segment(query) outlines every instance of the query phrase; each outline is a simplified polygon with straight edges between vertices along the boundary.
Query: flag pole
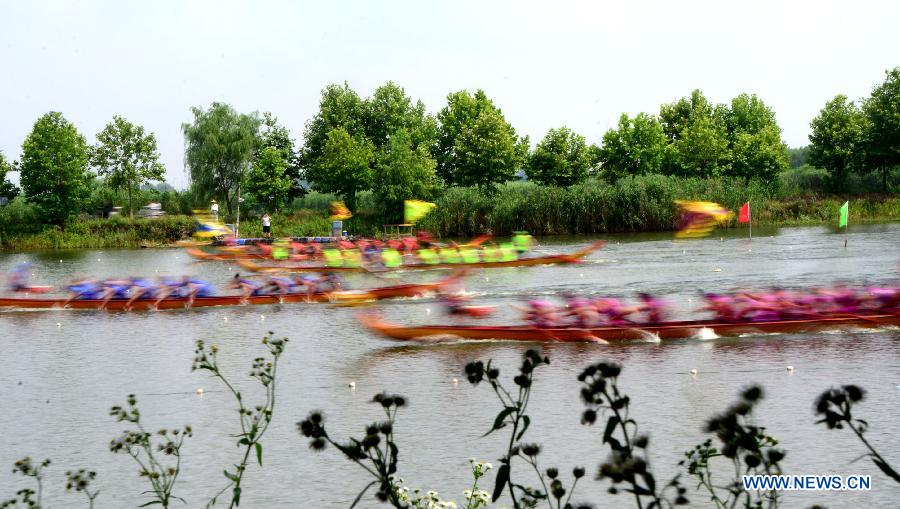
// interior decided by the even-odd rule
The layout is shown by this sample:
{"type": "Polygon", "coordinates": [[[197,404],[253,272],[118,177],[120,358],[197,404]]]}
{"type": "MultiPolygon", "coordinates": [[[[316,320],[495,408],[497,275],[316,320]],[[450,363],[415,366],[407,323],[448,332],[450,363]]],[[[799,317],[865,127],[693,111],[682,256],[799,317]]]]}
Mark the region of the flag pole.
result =
{"type": "Polygon", "coordinates": [[[752,212],[749,200],[748,202],[748,218],[749,236],[749,240],[752,241],[752,212]]]}

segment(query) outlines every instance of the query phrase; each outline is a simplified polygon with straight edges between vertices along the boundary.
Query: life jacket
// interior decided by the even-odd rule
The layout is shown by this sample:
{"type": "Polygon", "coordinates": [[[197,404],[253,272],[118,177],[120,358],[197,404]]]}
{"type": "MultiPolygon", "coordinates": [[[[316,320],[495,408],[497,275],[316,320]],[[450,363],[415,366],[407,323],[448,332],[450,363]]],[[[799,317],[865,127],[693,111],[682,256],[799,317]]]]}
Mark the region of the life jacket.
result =
{"type": "Polygon", "coordinates": [[[500,246],[501,261],[514,261],[518,259],[518,255],[516,250],[512,244],[508,243],[505,243],[500,246]]]}
{"type": "Polygon", "coordinates": [[[423,263],[429,265],[440,263],[440,259],[437,253],[433,249],[429,248],[420,248],[417,253],[422,262],[423,263]]]}
{"type": "Polygon", "coordinates": [[[336,249],[330,248],[324,250],[323,254],[325,261],[325,265],[328,267],[340,267],[344,265],[344,261],[342,257],[341,252],[336,249]]]}
{"type": "Polygon", "coordinates": [[[401,256],[398,251],[394,249],[389,248],[383,250],[381,255],[384,266],[390,268],[394,268],[398,267],[402,264],[402,260],[401,256]]]}
{"type": "Polygon", "coordinates": [[[344,266],[349,267],[361,267],[361,253],[356,249],[349,249],[344,251],[343,256],[344,266]]]}
{"type": "Polygon", "coordinates": [[[440,256],[443,263],[453,264],[461,262],[460,256],[458,252],[455,248],[440,248],[440,256]]]}
{"type": "Polygon", "coordinates": [[[480,263],[480,258],[479,253],[476,249],[469,247],[460,250],[460,254],[463,262],[466,263],[480,263]]]}

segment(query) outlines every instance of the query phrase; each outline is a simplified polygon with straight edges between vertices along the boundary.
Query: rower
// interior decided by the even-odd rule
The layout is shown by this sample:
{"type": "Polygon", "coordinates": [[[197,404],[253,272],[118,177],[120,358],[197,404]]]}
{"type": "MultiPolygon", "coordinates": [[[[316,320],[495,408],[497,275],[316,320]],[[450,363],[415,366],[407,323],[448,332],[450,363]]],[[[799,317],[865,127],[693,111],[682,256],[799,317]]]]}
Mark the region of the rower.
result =
{"type": "Polygon", "coordinates": [[[515,248],[515,250],[519,258],[520,258],[532,248],[535,242],[532,236],[528,232],[522,231],[517,231],[512,238],[512,242],[515,248]]]}
{"type": "Polygon", "coordinates": [[[544,328],[549,328],[558,327],[560,320],[553,304],[545,300],[534,299],[528,302],[529,307],[526,311],[524,316],[525,320],[531,322],[535,327],[544,328]]]}
{"type": "Polygon", "coordinates": [[[157,289],[157,285],[151,280],[143,278],[131,278],[129,290],[131,296],[125,306],[125,310],[130,310],[134,302],[139,299],[151,299],[155,297],[155,293],[157,289]]]}
{"type": "Polygon", "coordinates": [[[99,309],[104,309],[110,300],[114,299],[123,299],[128,297],[128,291],[131,285],[131,280],[107,280],[102,283],[99,298],[103,301],[99,309]]]}
{"type": "Polygon", "coordinates": [[[729,322],[736,321],[737,315],[732,298],[728,296],[709,293],[702,295],[707,304],[697,310],[700,311],[709,311],[713,313],[715,320],[729,322]]]}
{"type": "Polygon", "coordinates": [[[98,298],[100,288],[96,280],[89,278],[73,281],[67,288],[70,292],[70,296],[65,303],[78,299],[85,299],[90,300],[98,298]]]}
{"type": "Polygon", "coordinates": [[[597,311],[601,316],[605,316],[606,323],[616,325],[624,324],[629,322],[627,316],[633,313],[636,309],[623,307],[619,299],[613,298],[601,298],[595,300],[593,303],[597,311]]]}
{"type": "Polygon", "coordinates": [[[30,287],[28,283],[29,279],[28,271],[31,266],[30,262],[23,262],[14,266],[9,275],[8,276],[8,280],[9,286],[12,292],[23,292],[28,291],[30,287]]]}
{"type": "Polygon", "coordinates": [[[279,276],[270,276],[266,284],[263,289],[265,293],[285,295],[288,294],[295,293],[297,288],[294,280],[289,277],[279,276]]]}
{"type": "Polygon", "coordinates": [[[568,299],[567,305],[569,309],[569,315],[574,317],[574,325],[580,328],[592,328],[601,324],[601,316],[589,299],[578,297],[568,299]]]}
{"type": "Polygon", "coordinates": [[[241,278],[239,273],[236,273],[235,275],[226,287],[230,289],[237,289],[241,290],[241,304],[248,304],[250,296],[256,296],[262,294],[263,285],[256,281],[244,278],[241,278]]]}
{"type": "Polygon", "coordinates": [[[638,296],[641,302],[636,308],[636,311],[646,313],[645,318],[645,323],[654,324],[662,322],[665,320],[668,313],[668,305],[663,301],[654,297],[648,293],[639,293],[638,296]]]}

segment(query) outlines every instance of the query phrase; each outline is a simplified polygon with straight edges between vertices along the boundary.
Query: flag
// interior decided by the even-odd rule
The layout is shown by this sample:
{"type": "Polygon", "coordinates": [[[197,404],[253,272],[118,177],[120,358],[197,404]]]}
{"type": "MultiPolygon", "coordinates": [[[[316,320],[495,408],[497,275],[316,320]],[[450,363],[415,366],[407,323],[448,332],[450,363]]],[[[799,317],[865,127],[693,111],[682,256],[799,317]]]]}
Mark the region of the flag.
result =
{"type": "Polygon", "coordinates": [[[842,205],[840,209],[839,227],[843,227],[847,226],[848,222],[849,206],[849,200],[842,205]]]}
{"type": "Polygon", "coordinates": [[[337,201],[330,204],[331,214],[331,220],[342,220],[349,219],[353,215],[342,201],[337,201]]]}
{"type": "Polygon", "coordinates": [[[751,218],[750,206],[750,202],[748,200],[741,208],[739,214],[739,223],[743,223],[750,222],[751,218]]]}
{"type": "Polygon", "coordinates": [[[423,217],[434,208],[436,207],[436,204],[419,200],[405,200],[404,205],[404,221],[408,224],[413,224],[423,217]]]}
{"type": "Polygon", "coordinates": [[[720,205],[712,202],[690,201],[676,200],[675,202],[681,210],[682,214],[679,230],[676,233],[676,237],[680,238],[701,237],[708,235],[711,230],[715,227],[717,223],[725,221],[732,217],[733,213],[724,208],[720,205]]]}

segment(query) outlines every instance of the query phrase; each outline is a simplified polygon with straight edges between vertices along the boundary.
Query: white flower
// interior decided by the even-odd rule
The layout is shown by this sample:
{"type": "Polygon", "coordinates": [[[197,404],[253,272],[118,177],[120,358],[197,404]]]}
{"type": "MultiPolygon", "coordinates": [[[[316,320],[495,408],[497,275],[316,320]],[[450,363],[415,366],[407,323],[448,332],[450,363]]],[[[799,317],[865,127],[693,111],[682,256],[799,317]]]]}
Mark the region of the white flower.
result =
{"type": "Polygon", "coordinates": [[[464,490],[463,494],[467,500],[472,498],[473,493],[471,492],[473,491],[466,489],[468,490],[464,490]]]}

